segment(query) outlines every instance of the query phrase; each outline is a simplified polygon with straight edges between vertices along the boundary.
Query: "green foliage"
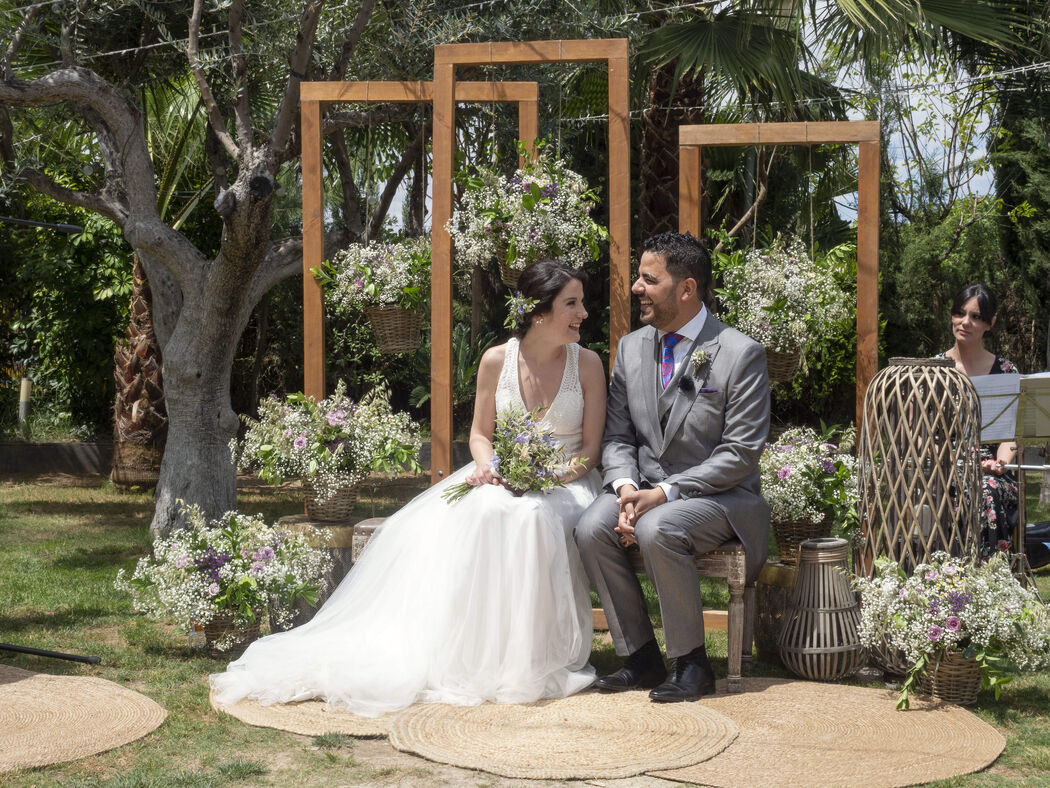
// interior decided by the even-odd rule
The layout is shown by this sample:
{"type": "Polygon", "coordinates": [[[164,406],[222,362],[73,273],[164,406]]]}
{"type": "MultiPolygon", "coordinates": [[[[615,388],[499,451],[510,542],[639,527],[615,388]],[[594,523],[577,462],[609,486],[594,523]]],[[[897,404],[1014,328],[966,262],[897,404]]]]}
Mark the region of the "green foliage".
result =
{"type": "MultiPolygon", "coordinates": [[[[481,333],[472,341],[470,335],[470,326],[458,322],[453,329],[453,410],[456,424],[461,426],[469,421],[473,408],[477,371],[484,352],[496,342],[495,334],[485,332],[481,333]]],[[[429,347],[414,356],[416,375],[416,379],[421,382],[412,389],[411,404],[419,409],[430,400],[430,358],[429,347]]]]}

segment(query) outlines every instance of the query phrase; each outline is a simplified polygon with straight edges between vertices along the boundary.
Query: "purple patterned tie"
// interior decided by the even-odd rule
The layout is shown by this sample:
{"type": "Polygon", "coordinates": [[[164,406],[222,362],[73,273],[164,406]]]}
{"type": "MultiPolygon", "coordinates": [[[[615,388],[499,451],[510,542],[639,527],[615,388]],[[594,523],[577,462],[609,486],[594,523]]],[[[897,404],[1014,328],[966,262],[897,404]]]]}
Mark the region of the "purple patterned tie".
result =
{"type": "Polygon", "coordinates": [[[673,349],[684,337],[676,333],[668,333],[663,338],[663,346],[661,362],[661,378],[663,387],[666,388],[670,382],[673,376],[675,367],[673,349]]]}

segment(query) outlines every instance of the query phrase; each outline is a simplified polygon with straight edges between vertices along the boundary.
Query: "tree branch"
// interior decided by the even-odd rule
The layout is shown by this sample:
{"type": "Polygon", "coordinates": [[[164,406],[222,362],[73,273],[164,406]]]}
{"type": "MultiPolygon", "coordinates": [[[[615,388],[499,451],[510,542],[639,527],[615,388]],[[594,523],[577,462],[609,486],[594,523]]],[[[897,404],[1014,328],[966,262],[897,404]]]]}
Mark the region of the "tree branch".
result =
{"type": "Polygon", "coordinates": [[[3,79],[8,80],[13,79],[13,72],[11,66],[11,62],[13,58],[20,46],[25,33],[41,6],[35,4],[29,6],[26,11],[21,22],[16,30],[8,47],[4,55],[3,64],[3,79]]]}
{"type": "Polygon", "coordinates": [[[423,126],[413,142],[405,151],[386,184],[370,220],[368,230],[368,238],[376,238],[389,210],[390,205],[401,183],[414,163],[418,160],[426,138],[429,136],[431,123],[427,122],[423,126]]]}
{"type": "Polygon", "coordinates": [[[202,0],[194,0],[193,10],[189,23],[187,46],[187,57],[190,68],[198,85],[209,119],[217,138],[226,150],[229,156],[235,160],[239,157],[238,147],[228,132],[225,121],[216,100],[204,75],[203,70],[198,59],[200,22],[202,10],[202,0]]]}
{"type": "Polygon", "coordinates": [[[347,66],[350,58],[366,28],[375,4],[375,0],[366,0],[362,3],[354,23],[342,46],[340,54],[333,67],[328,78],[329,81],[340,81],[344,79],[347,66]]]}
{"type": "Polygon", "coordinates": [[[276,157],[282,158],[290,140],[291,130],[299,102],[299,84],[305,77],[320,15],[324,4],[324,0],[309,0],[303,12],[297,36],[297,43],[289,58],[290,77],[276,115],[272,132],[270,136],[270,147],[276,157]]]}
{"type": "Polygon", "coordinates": [[[109,198],[100,193],[83,192],[67,188],[59,184],[42,172],[30,169],[22,171],[16,176],[18,180],[26,182],[39,192],[58,201],[95,212],[107,217],[122,226],[127,217],[125,207],[116,203],[109,198]]]}
{"type": "MultiPolygon", "coordinates": [[[[776,149],[771,153],[767,168],[759,167],[759,190],[753,203],[732,229],[727,234],[729,238],[736,237],[757,213],[758,209],[764,201],[768,193],[768,177],[771,170],[776,149]]],[[[723,244],[720,240],[713,251],[721,251],[723,244]]]]}
{"type": "Polygon", "coordinates": [[[415,108],[411,105],[394,104],[385,109],[367,112],[351,111],[334,112],[327,115],[322,122],[322,136],[326,136],[339,129],[358,128],[365,127],[379,123],[400,122],[409,120],[415,115],[415,108]]]}
{"type": "Polygon", "coordinates": [[[235,105],[235,113],[237,133],[241,145],[250,147],[252,143],[250,112],[247,91],[247,63],[242,44],[243,0],[234,0],[231,5],[229,13],[229,39],[233,56],[234,80],[237,91],[237,99],[235,105]]]}

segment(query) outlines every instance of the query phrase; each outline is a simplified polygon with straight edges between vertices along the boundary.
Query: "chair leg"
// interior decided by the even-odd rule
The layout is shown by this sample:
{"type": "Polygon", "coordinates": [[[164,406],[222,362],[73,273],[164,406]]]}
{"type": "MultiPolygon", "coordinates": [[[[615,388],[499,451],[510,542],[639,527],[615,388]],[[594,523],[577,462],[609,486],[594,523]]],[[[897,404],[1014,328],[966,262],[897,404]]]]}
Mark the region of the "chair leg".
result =
{"type": "Polygon", "coordinates": [[[742,585],[731,583],[729,587],[730,595],[728,614],[728,656],[727,691],[733,693],[742,691],[741,684],[742,650],[745,625],[745,613],[744,590],[742,585]]]}
{"type": "Polygon", "coordinates": [[[752,584],[745,587],[744,592],[744,609],[742,655],[742,671],[750,672],[753,665],[754,626],[756,591],[755,586],[752,584]]]}

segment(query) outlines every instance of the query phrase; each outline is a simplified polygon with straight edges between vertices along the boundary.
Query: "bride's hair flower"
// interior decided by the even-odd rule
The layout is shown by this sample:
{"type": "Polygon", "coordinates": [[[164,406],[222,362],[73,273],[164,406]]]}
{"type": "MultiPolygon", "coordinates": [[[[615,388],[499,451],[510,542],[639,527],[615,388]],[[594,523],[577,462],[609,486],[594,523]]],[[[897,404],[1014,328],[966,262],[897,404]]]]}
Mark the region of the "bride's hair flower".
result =
{"type": "Polygon", "coordinates": [[[504,325],[508,330],[513,331],[524,323],[529,314],[534,310],[539,303],[538,299],[527,297],[518,290],[508,296],[507,301],[508,312],[504,325]]]}

